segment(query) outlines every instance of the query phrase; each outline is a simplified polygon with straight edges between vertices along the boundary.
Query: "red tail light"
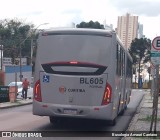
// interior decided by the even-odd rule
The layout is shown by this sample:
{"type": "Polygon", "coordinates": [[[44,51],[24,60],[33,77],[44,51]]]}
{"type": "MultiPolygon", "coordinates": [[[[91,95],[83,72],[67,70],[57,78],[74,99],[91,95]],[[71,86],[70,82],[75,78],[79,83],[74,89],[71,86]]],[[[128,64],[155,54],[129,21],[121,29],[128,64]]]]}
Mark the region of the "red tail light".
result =
{"type": "Polygon", "coordinates": [[[76,61],[71,61],[68,63],[73,64],[78,64],[78,62],[76,61]]]}
{"type": "Polygon", "coordinates": [[[40,80],[39,80],[35,83],[34,90],[34,99],[40,102],[42,102],[41,92],[40,85],[40,80]]]}
{"type": "Polygon", "coordinates": [[[110,103],[111,101],[112,90],[111,86],[107,83],[106,82],[106,87],[104,93],[102,103],[102,105],[106,105],[110,103]]]}

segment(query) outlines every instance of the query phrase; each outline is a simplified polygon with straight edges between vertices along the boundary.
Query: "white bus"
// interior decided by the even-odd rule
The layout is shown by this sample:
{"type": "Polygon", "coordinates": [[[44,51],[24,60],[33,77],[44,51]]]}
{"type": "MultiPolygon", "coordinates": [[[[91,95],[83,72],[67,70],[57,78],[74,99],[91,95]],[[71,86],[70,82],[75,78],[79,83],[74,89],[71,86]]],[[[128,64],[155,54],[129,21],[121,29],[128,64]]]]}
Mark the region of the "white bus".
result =
{"type": "Polygon", "coordinates": [[[114,125],[118,114],[122,114],[130,100],[131,91],[132,63],[132,59],[128,52],[122,44],[115,31],[111,31],[96,29],[62,29],[46,30],[39,34],[38,43],[35,66],[34,85],[33,115],[49,116],[51,124],[61,119],[74,118],[79,118],[103,120],[108,120],[114,125]]]}

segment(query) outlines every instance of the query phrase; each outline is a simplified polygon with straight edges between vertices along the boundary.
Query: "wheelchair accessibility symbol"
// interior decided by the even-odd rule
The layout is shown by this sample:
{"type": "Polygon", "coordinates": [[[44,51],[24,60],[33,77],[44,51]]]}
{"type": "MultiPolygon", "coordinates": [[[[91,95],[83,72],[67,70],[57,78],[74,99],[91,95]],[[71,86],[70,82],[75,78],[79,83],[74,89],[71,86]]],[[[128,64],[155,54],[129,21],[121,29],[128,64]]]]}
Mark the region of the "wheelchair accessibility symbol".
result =
{"type": "Polygon", "coordinates": [[[43,82],[45,83],[49,83],[50,79],[51,78],[47,75],[43,75],[43,82]]]}

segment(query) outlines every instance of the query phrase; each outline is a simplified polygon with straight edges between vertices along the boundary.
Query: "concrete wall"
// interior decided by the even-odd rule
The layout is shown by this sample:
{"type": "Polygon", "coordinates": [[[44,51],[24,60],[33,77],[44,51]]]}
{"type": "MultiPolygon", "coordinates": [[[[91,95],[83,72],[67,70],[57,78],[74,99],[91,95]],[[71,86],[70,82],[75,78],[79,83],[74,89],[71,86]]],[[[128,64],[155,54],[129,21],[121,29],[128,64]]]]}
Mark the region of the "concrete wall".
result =
{"type": "MultiPolygon", "coordinates": [[[[11,82],[15,81],[17,77],[17,81],[21,81],[20,80],[20,66],[5,66],[4,70],[5,72],[5,85],[7,85],[11,82]]],[[[22,72],[23,78],[22,79],[26,77],[27,77],[29,81],[31,81],[32,71],[32,67],[28,65],[24,66],[21,67],[22,68],[22,72]]]]}

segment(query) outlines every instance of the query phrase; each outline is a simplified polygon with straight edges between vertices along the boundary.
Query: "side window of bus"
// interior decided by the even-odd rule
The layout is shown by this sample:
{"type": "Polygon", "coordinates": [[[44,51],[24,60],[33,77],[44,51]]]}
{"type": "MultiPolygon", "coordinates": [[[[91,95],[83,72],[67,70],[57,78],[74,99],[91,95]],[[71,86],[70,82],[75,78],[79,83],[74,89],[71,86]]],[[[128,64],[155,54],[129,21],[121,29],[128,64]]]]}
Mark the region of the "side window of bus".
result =
{"type": "Polygon", "coordinates": [[[120,59],[121,67],[121,76],[123,76],[123,51],[121,47],[120,51],[121,61],[120,59]]]}
{"type": "Polygon", "coordinates": [[[123,50],[123,77],[125,74],[125,52],[123,50]]]}
{"type": "Polygon", "coordinates": [[[123,60],[124,62],[123,57],[123,50],[121,48],[121,76],[123,76],[123,63],[124,65],[123,60]]]}
{"type": "Polygon", "coordinates": [[[129,72],[128,73],[129,77],[132,77],[132,63],[128,58],[128,64],[129,62],[128,66],[129,64],[129,72]]]}
{"type": "Polygon", "coordinates": [[[130,60],[130,67],[129,76],[132,77],[132,62],[130,60]]]}
{"type": "Polygon", "coordinates": [[[117,55],[116,53],[117,57],[116,55],[117,61],[117,65],[116,72],[119,77],[121,74],[121,49],[119,44],[117,44],[117,55]]]}
{"type": "Polygon", "coordinates": [[[118,44],[117,42],[116,53],[116,62],[117,60],[116,69],[116,73],[118,76],[118,62],[119,64],[118,55],[119,55],[118,48],[118,44]]]}
{"type": "Polygon", "coordinates": [[[130,78],[132,77],[132,63],[128,57],[127,59],[127,77],[130,78]]]}
{"type": "Polygon", "coordinates": [[[129,77],[130,71],[130,65],[128,57],[127,60],[127,69],[126,67],[127,73],[127,79],[129,77]]]}
{"type": "Polygon", "coordinates": [[[119,73],[119,76],[124,76],[125,74],[125,53],[121,46],[119,44],[119,62],[118,66],[119,64],[118,68],[119,70],[118,69],[119,73]]]}

